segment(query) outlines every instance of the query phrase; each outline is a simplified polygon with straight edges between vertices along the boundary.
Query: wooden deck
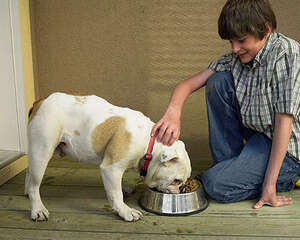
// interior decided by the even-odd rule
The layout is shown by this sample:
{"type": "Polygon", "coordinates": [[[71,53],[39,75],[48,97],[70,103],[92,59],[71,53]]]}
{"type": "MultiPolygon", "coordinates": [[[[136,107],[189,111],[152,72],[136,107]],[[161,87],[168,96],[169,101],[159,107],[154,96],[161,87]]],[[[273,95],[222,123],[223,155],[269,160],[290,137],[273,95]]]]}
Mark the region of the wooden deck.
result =
{"type": "MultiPolygon", "coordinates": [[[[30,220],[30,206],[29,199],[23,195],[25,175],[24,171],[0,187],[0,239],[65,239],[82,239],[86,240],[97,239],[196,239],[300,239],[300,188],[287,194],[293,198],[293,204],[287,207],[277,208],[265,207],[259,210],[252,209],[253,201],[247,201],[231,204],[222,204],[211,201],[209,207],[203,212],[194,215],[182,217],[168,217],[151,214],[144,211],[144,218],[138,222],[130,223],[123,221],[114,213],[110,209],[100,177],[99,171],[96,166],[77,163],[67,159],[59,160],[53,159],[47,169],[41,189],[41,194],[45,205],[50,212],[50,218],[48,222],[36,223],[30,220]]],[[[128,204],[142,211],[138,205],[137,201],[145,185],[139,184],[136,193],[126,199],[128,204]]],[[[139,181],[138,176],[129,171],[127,175],[129,185],[139,181]]],[[[203,166],[192,166],[199,171],[203,170],[203,166]]]]}

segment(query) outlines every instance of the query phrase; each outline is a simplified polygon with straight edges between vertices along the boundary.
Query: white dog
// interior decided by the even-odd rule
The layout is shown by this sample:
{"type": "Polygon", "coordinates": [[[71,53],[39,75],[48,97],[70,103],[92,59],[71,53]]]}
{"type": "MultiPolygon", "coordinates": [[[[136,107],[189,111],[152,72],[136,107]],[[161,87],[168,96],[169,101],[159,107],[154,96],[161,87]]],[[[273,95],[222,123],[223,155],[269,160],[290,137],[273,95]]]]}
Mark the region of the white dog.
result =
{"type": "MultiPolygon", "coordinates": [[[[142,217],[141,212],[126,205],[123,201],[122,186],[122,175],[127,168],[140,168],[142,159],[147,149],[153,122],[141,113],[127,108],[116,107],[98,96],[75,96],[62,93],[54,93],[45,99],[35,103],[30,112],[28,128],[29,151],[28,152],[29,164],[26,177],[25,188],[25,194],[28,194],[31,202],[31,218],[36,221],[43,221],[48,219],[49,212],[44,206],[40,197],[39,188],[48,163],[54,152],[62,156],[66,155],[81,162],[97,164],[100,168],[103,182],[111,208],[117,211],[120,217],[127,221],[136,221],[142,217]]],[[[153,151],[153,158],[150,162],[145,181],[150,188],[156,187],[160,191],[171,193],[178,193],[181,185],[190,177],[191,169],[190,161],[183,142],[177,140],[171,147],[156,142],[153,151]]]]}

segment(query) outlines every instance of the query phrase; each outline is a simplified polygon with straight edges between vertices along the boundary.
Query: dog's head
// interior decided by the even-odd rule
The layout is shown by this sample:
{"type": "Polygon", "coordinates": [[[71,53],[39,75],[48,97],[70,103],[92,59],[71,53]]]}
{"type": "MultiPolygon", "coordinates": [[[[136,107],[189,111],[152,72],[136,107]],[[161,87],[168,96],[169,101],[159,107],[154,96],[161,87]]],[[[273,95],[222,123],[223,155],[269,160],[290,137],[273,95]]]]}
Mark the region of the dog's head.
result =
{"type": "Polygon", "coordinates": [[[181,141],[177,141],[171,146],[161,145],[158,152],[157,150],[153,155],[153,158],[149,165],[148,172],[145,178],[145,183],[151,188],[155,188],[160,191],[167,193],[180,193],[180,188],[190,176],[191,172],[191,166],[189,157],[185,149],[185,144],[181,141]]]}

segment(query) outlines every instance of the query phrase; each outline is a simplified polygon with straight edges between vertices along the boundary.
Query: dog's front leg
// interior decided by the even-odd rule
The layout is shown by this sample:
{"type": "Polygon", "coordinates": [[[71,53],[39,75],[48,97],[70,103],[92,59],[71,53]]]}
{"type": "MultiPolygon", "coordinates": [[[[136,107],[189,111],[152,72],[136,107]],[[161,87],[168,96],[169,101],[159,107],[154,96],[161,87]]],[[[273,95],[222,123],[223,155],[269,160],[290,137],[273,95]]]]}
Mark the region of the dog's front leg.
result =
{"type": "Polygon", "coordinates": [[[102,178],[107,195],[108,199],[113,210],[117,211],[120,217],[127,221],[136,221],[142,218],[143,214],[139,211],[130,207],[124,203],[123,199],[122,186],[122,177],[125,170],[120,168],[120,167],[113,165],[112,165],[104,167],[100,167],[101,171],[102,178]]]}

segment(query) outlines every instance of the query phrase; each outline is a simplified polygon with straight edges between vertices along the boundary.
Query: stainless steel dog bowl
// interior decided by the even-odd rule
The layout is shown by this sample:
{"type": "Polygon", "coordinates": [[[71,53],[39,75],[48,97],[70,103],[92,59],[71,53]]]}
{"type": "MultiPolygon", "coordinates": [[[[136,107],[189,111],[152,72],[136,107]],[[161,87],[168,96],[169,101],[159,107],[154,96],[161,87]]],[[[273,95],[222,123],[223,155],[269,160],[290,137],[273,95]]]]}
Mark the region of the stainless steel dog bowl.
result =
{"type": "Polygon", "coordinates": [[[176,194],[172,194],[159,192],[149,188],[147,188],[139,200],[140,206],[146,211],[160,215],[175,216],[189,215],[197,213],[206,209],[208,205],[208,201],[205,195],[202,184],[199,181],[199,188],[193,192],[176,194]]]}

